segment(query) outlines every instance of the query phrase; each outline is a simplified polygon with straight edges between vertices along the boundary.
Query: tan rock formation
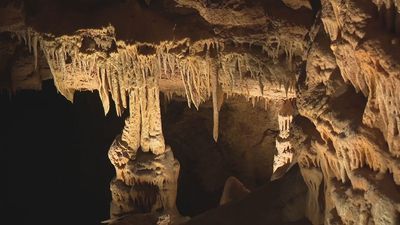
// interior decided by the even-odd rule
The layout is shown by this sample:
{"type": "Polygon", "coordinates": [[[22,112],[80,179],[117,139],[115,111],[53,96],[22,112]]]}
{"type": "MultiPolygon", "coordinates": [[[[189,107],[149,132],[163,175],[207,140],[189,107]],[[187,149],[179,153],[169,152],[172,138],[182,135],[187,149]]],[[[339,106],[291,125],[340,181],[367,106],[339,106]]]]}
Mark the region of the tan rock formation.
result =
{"type": "Polygon", "coordinates": [[[203,18],[208,22],[212,24],[218,25],[231,26],[250,26],[263,25],[266,23],[267,19],[261,4],[254,5],[250,4],[245,1],[231,0],[225,0],[217,2],[211,2],[204,0],[175,0],[179,5],[183,7],[188,7],[196,9],[203,18]]]}
{"type": "Polygon", "coordinates": [[[279,168],[292,163],[293,159],[294,152],[291,143],[289,139],[290,135],[291,124],[295,113],[293,105],[292,100],[288,99],[284,100],[278,115],[279,134],[276,140],[276,145],[277,153],[274,158],[273,171],[274,173],[279,168]]]}
{"type": "Polygon", "coordinates": [[[304,7],[310,9],[311,9],[311,4],[309,0],[282,0],[285,4],[286,5],[294,9],[301,9],[299,8],[304,7]]]}
{"type": "MultiPolygon", "coordinates": [[[[307,68],[308,90],[301,95],[298,106],[300,114],[309,118],[315,125],[325,143],[314,142],[306,149],[302,150],[299,162],[304,172],[311,170],[322,171],[325,191],[324,196],[325,202],[318,207],[310,207],[319,209],[326,208],[317,218],[318,210],[308,216],[316,224],[398,224],[399,219],[398,191],[394,191],[398,185],[398,139],[396,130],[398,126],[396,98],[391,94],[392,86],[398,82],[396,64],[397,54],[395,50],[398,46],[391,44],[390,39],[391,34],[384,32],[377,33],[374,29],[380,29],[379,20],[375,13],[377,9],[372,2],[364,1],[322,1],[322,21],[326,32],[332,41],[328,42],[321,37],[314,45],[309,56],[307,68]],[[354,109],[346,108],[345,101],[353,101],[348,97],[357,95],[351,91],[347,85],[339,80],[343,78],[345,82],[352,84],[356,91],[361,91],[367,99],[365,109],[361,108],[358,112],[354,109]],[[394,192],[383,191],[382,185],[389,189],[394,192]],[[335,61],[340,71],[335,71],[335,61]],[[362,124],[355,122],[358,118],[362,124]],[[334,62],[332,58],[332,51],[334,56],[334,62]],[[328,48],[332,49],[331,53],[328,48]]],[[[321,178],[314,175],[303,174],[306,180],[310,179],[314,183],[318,183],[321,178]]],[[[310,188],[310,192],[315,196],[322,195],[310,188]]],[[[309,206],[316,204],[309,200],[309,206]]]]}
{"type": "MultiPolygon", "coordinates": [[[[74,93],[83,90],[98,91],[106,114],[113,101],[119,116],[126,110],[130,110],[122,134],[116,138],[110,148],[109,157],[116,170],[116,177],[111,183],[112,194],[111,215],[114,219],[131,212],[152,214],[159,225],[177,222],[180,218],[175,205],[179,165],[164,140],[159,102],[160,91],[169,99],[184,96],[189,107],[199,108],[201,104],[211,99],[213,110],[213,139],[218,141],[220,111],[225,96],[242,95],[254,103],[259,100],[280,102],[284,105],[278,116],[279,134],[276,140],[277,155],[274,160],[273,173],[281,168],[279,177],[298,162],[308,190],[305,214],[313,224],[330,224],[391,225],[400,223],[400,99],[396,89],[400,86],[400,2],[395,0],[320,0],[321,8],[315,16],[310,1],[292,0],[243,1],[235,0],[214,1],[196,0],[163,1],[162,6],[168,5],[166,11],[186,16],[188,23],[182,23],[152,9],[141,7],[139,3],[125,5],[144,18],[156,18],[160,25],[146,26],[146,36],[141,36],[114,23],[89,28],[75,29],[71,32],[50,32],[34,23],[26,26],[23,7],[10,5],[0,11],[0,31],[14,38],[0,45],[0,55],[6,59],[0,68],[3,72],[14,55],[18,56],[12,63],[10,77],[2,76],[0,81],[6,80],[2,86],[13,90],[41,88],[41,81],[48,78],[45,71],[48,65],[58,91],[72,102],[74,93]],[[24,49],[24,54],[16,52],[18,46],[24,49]],[[150,194],[141,190],[144,185],[150,194]],[[152,35],[165,32],[165,36],[152,35]]],[[[146,1],[148,7],[155,3],[146,1]]]]}
{"type": "Polygon", "coordinates": [[[223,192],[220,201],[220,205],[223,205],[229,203],[229,202],[241,199],[245,196],[251,192],[236,178],[234,177],[229,177],[226,181],[225,183],[223,192]]]}

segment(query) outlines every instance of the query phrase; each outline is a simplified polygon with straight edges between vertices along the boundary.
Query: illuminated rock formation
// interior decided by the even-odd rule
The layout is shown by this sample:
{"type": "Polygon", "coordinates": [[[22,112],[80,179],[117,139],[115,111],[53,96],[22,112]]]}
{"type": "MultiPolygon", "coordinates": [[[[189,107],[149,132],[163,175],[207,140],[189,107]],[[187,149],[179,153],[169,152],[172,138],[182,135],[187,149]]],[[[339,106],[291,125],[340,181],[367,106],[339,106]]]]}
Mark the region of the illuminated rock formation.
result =
{"type": "Polygon", "coordinates": [[[277,153],[274,158],[273,169],[273,173],[279,168],[285,165],[290,164],[293,160],[294,151],[291,144],[289,139],[290,135],[290,127],[293,119],[294,113],[293,106],[291,100],[285,100],[279,112],[278,117],[279,130],[279,134],[276,140],[276,145],[277,153]]]}
{"type": "Polygon", "coordinates": [[[170,147],[165,145],[162,128],[160,108],[159,91],[155,77],[149,77],[145,87],[131,88],[129,92],[129,115],[125,122],[125,126],[121,135],[117,137],[111,146],[108,154],[110,160],[114,166],[116,171],[116,176],[111,183],[110,188],[112,195],[112,200],[110,210],[111,219],[117,218],[132,213],[161,213],[160,218],[164,218],[166,215],[167,220],[162,220],[161,224],[175,224],[182,219],[176,207],[177,184],[180,166],[179,163],[174,157],[170,147]]]}
{"type": "MultiPolygon", "coordinates": [[[[156,155],[139,150],[137,157],[129,159],[122,157],[110,156],[112,163],[116,168],[117,174],[121,174],[122,177],[116,177],[111,183],[110,189],[112,194],[112,199],[110,211],[111,218],[117,218],[127,214],[148,213],[159,213],[167,215],[171,218],[171,223],[175,223],[181,219],[179,213],[176,208],[177,181],[179,173],[179,163],[173,156],[171,149],[168,147],[164,153],[160,155],[156,155]]],[[[126,153],[117,152],[116,147],[112,145],[109,155],[113,154],[117,155],[126,153]]]]}
{"type": "MultiPolygon", "coordinates": [[[[398,99],[392,94],[396,85],[399,65],[397,54],[399,47],[396,43],[397,37],[383,30],[381,21],[375,12],[396,6],[394,2],[365,1],[321,1],[323,27],[331,40],[326,40],[321,32],[311,50],[307,68],[309,83],[308,89],[303,91],[298,105],[299,113],[310,119],[315,125],[323,140],[314,142],[300,153],[299,163],[303,170],[304,179],[317,186],[321,181],[320,175],[313,175],[305,171],[316,171],[312,174],[322,173],[324,193],[317,193],[318,189],[310,186],[309,194],[314,200],[309,199],[308,215],[314,224],[353,224],[396,224],[400,221],[399,212],[398,191],[394,191],[399,186],[398,137],[398,99]],[[353,99],[357,94],[353,93],[352,87],[366,97],[365,110],[359,105],[353,105],[354,109],[346,108],[358,102],[353,99]],[[315,198],[322,198],[326,200],[315,205],[315,198]],[[394,190],[389,193],[383,189],[394,190]]],[[[383,12],[383,23],[390,26],[390,30],[395,30],[395,24],[383,12]]]]}
{"type": "MultiPolygon", "coordinates": [[[[136,1],[123,3],[118,12],[125,16],[122,26],[110,7],[90,16],[82,15],[84,21],[97,26],[87,27],[74,24],[69,29],[41,26],[46,15],[26,23],[24,8],[17,5],[10,5],[0,10],[0,32],[7,37],[0,44],[0,54],[6,63],[0,64],[1,71],[10,70],[10,79],[0,86],[13,91],[27,89],[40,90],[42,80],[52,78],[58,91],[69,100],[73,101],[75,91],[98,91],[106,115],[109,111],[111,104],[115,104],[116,113],[120,116],[129,111],[123,130],[110,147],[109,157],[116,170],[116,177],[111,183],[112,196],[111,215],[113,220],[130,213],[153,213],[160,224],[176,223],[180,218],[175,205],[179,164],[164,140],[160,109],[160,92],[168,99],[185,99],[188,106],[198,109],[207,101],[212,104],[212,135],[215,142],[223,136],[219,126],[221,108],[225,98],[235,95],[243,96],[254,105],[261,100],[265,101],[266,110],[278,111],[278,133],[275,145],[277,152],[273,160],[272,173],[282,168],[282,177],[293,164],[298,163],[308,191],[305,214],[314,225],[327,224],[394,225],[400,222],[400,98],[396,90],[400,85],[400,1],[390,0],[325,0],[317,1],[289,0],[243,1],[168,0],[155,3],[151,0],[142,5],[136,1]],[[134,21],[131,10],[143,24],[134,21]],[[267,107],[272,100],[274,109],[267,107]],[[274,107],[282,103],[282,108],[274,107]]],[[[72,23],[67,15],[59,24],[72,23]]],[[[276,131],[266,130],[265,135],[276,135],[276,131]]],[[[253,123],[250,117],[246,125],[253,123]]]]}

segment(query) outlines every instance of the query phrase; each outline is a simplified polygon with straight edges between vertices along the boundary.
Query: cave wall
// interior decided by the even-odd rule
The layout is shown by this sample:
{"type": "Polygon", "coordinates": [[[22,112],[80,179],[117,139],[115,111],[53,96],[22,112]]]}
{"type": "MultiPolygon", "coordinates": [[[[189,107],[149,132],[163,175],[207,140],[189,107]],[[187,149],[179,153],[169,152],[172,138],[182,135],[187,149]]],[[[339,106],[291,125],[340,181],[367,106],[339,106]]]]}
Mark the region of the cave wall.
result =
{"type": "Polygon", "coordinates": [[[399,186],[398,131],[399,123],[398,104],[399,98],[394,92],[399,83],[398,54],[399,50],[397,29],[398,23],[398,13],[397,2],[387,1],[321,1],[321,29],[310,50],[307,62],[307,80],[298,99],[298,112],[312,121],[321,139],[315,138],[300,151],[299,162],[304,177],[310,188],[309,194],[314,200],[310,199],[308,216],[314,224],[399,224],[399,186]],[[317,201],[320,197],[324,201],[317,201]],[[325,192],[320,192],[321,187],[325,192]]]}

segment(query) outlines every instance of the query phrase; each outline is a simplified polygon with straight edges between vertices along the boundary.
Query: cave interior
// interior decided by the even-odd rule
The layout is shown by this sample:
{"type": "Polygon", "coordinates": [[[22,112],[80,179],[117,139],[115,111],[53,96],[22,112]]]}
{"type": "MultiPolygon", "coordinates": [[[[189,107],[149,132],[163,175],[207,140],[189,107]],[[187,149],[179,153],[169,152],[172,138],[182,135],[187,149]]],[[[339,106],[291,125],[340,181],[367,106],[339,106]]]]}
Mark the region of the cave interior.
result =
{"type": "Polygon", "coordinates": [[[0,143],[4,195],[1,202],[4,224],[111,225],[266,225],[400,225],[400,97],[396,90],[400,85],[400,1],[396,0],[2,0],[0,6],[0,143]]]}

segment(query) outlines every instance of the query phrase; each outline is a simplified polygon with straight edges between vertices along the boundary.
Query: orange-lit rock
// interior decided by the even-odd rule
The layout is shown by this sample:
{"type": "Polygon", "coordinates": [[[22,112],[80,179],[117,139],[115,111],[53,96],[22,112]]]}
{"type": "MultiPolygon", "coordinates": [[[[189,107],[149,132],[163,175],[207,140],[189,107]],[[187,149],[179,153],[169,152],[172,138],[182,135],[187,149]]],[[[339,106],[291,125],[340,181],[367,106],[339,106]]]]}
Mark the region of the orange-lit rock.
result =
{"type": "MultiPolygon", "coordinates": [[[[176,208],[176,199],[180,165],[164,139],[163,124],[160,107],[160,92],[168,100],[184,100],[190,108],[212,107],[212,137],[216,142],[221,139],[221,109],[226,99],[232,96],[243,96],[255,106],[260,101],[265,101],[265,108],[278,114],[273,130],[265,125],[264,137],[268,136],[275,140],[276,152],[271,170],[273,180],[281,178],[297,163],[308,190],[302,209],[294,212],[304,214],[313,225],[326,224],[394,225],[400,223],[400,100],[397,90],[400,86],[400,1],[390,0],[324,0],[319,1],[291,0],[244,1],[236,0],[213,1],[197,0],[167,0],[119,3],[102,9],[93,9],[92,15],[81,15],[75,12],[56,15],[53,11],[32,16],[27,13],[23,5],[7,4],[0,10],[0,58],[0,87],[14,92],[25,89],[40,90],[42,80],[52,78],[59,92],[72,102],[76,91],[98,91],[106,115],[114,103],[118,116],[127,115],[124,128],[112,143],[108,154],[117,174],[110,184],[112,195],[111,220],[145,218],[158,224],[175,224],[185,221],[176,208]],[[48,17],[59,19],[66,29],[43,23],[48,17]],[[73,15],[85,22],[69,20],[73,15]],[[125,212],[137,214],[125,217],[125,212]]],[[[225,209],[235,211],[229,203],[194,220],[207,224],[207,217],[216,218],[226,216],[225,209]]],[[[226,185],[238,189],[242,198],[248,190],[231,178],[226,185]]],[[[246,126],[255,126],[250,115],[241,131],[247,139],[246,126]]],[[[233,199],[227,186],[221,202],[226,203],[233,199]]],[[[240,147],[251,150],[258,142],[253,145],[240,147]]],[[[237,202],[253,202],[238,197],[237,202]]]]}

